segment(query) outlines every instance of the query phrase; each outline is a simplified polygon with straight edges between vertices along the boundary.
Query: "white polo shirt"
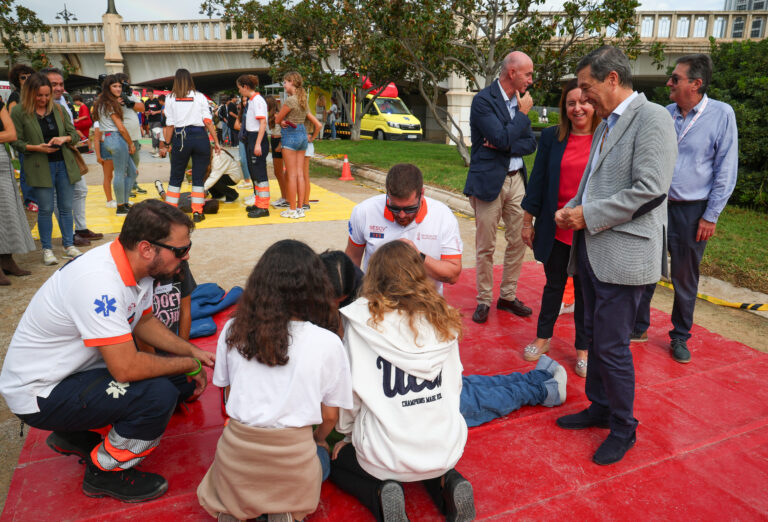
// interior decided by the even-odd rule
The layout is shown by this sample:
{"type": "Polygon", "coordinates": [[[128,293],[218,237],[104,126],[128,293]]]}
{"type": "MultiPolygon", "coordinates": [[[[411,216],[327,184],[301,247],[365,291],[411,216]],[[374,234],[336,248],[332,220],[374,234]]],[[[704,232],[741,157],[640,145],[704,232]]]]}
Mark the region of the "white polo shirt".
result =
{"type": "Polygon", "coordinates": [[[165,106],[166,126],[172,126],[179,128],[189,126],[204,126],[204,123],[213,121],[207,98],[201,93],[197,91],[190,91],[185,98],[176,98],[172,93],[167,97],[165,106]]]}
{"type": "Polygon", "coordinates": [[[0,391],[11,411],[17,414],[29,414],[39,412],[37,397],[46,398],[57,384],[72,374],[106,366],[98,348],[131,341],[133,329],[143,315],[152,312],[152,293],[153,279],[149,277],[136,281],[122,245],[116,241],[93,249],[67,263],[53,274],[36,293],[27,308],[11,340],[0,376],[0,391]]]}
{"type": "MultiPolygon", "coordinates": [[[[423,197],[421,207],[415,219],[407,226],[403,227],[396,222],[393,215],[386,207],[386,193],[368,199],[354,207],[349,222],[349,232],[352,243],[359,247],[365,246],[365,254],[362,269],[366,270],[370,257],[381,244],[403,238],[411,240],[423,254],[437,259],[461,259],[463,247],[457,220],[451,210],[443,203],[427,197],[423,197]]],[[[436,282],[438,290],[442,295],[442,282],[436,282]]]]}
{"type": "Polygon", "coordinates": [[[266,121],[268,114],[268,109],[265,99],[257,92],[251,96],[248,102],[248,108],[245,119],[246,127],[246,131],[251,132],[258,132],[260,128],[261,123],[266,121]]]}

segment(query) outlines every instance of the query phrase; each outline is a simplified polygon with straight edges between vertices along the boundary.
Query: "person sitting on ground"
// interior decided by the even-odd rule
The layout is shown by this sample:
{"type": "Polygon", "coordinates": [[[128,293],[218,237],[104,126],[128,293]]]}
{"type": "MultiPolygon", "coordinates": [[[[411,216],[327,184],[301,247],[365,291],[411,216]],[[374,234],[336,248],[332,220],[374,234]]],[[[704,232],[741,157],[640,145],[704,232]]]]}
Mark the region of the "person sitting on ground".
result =
{"type": "Polygon", "coordinates": [[[208,383],[202,365],[213,367],[215,356],[196,347],[170,332],[151,312],[153,278],[169,278],[178,272],[191,247],[190,233],[194,225],[181,211],[156,200],[146,200],[131,207],[117,240],[88,251],[54,273],[35,294],[21,319],[9,346],[0,375],[0,391],[10,410],[29,426],[53,432],[46,442],[57,453],[78,455],[86,464],[82,490],[89,497],[110,496],[126,502],[141,502],[161,496],[168,488],[168,482],[158,474],[138,471],[135,467],[157,447],[177,403],[178,391],[166,376],[185,373],[194,380],[200,393],[208,383]],[[161,357],[136,350],[133,337],[179,357],[161,357]],[[91,430],[112,425],[106,439],[91,430]]]}
{"type": "MultiPolygon", "coordinates": [[[[191,295],[197,285],[189,267],[188,260],[181,263],[179,271],[175,273],[170,277],[159,277],[154,280],[152,311],[153,315],[159,320],[172,332],[185,341],[189,341],[192,318],[191,317],[191,295]]],[[[179,391],[178,403],[191,402],[197,399],[202,390],[183,374],[168,377],[179,391]]],[[[156,348],[139,339],[135,339],[138,348],[144,352],[153,353],[163,356],[172,356],[174,355],[156,348]]]]}
{"type": "Polygon", "coordinates": [[[238,163],[228,150],[223,149],[221,154],[212,154],[210,169],[210,173],[204,183],[204,190],[209,193],[211,197],[223,202],[233,202],[238,199],[239,193],[232,187],[237,185],[242,178],[242,171],[238,163]]]}
{"type": "MultiPolygon", "coordinates": [[[[466,426],[474,427],[508,414],[524,405],[557,406],[565,401],[567,376],[564,368],[547,356],[541,358],[535,370],[524,374],[462,376],[458,349],[461,321],[458,311],[450,307],[429,282],[422,262],[414,249],[401,240],[383,245],[373,256],[363,283],[362,298],[341,309],[345,322],[344,343],[351,359],[355,407],[350,411],[342,411],[337,430],[348,435],[334,448],[331,479],[340,487],[360,499],[379,520],[407,520],[401,488],[395,481],[422,480],[433,499],[450,520],[470,520],[475,516],[471,485],[452,468],[461,455],[466,438],[466,426]],[[400,455],[401,468],[389,469],[381,463],[394,454],[400,455]],[[420,442],[402,444],[410,438],[397,430],[424,434],[420,442]],[[383,387],[370,384],[383,380],[383,387]]],[[[322,255],[338,301],[356,296],[354,264],[340,252],[327,252],[322,255]]]]}
{"type": "Polygon", "coordinates": [[[217,347],[217,363],[213,378],[214,384],[225,388],[226,410],[229,420],[218,443],[214,461],[197,489],[198,499],[205,510],[220,521],[255,518],[263,514],[284,514],[282,520],[301,519],[315,510],[319,502],[321,483],[327,476],[330,468],[327,438],[339,416],[338,408],[352,408],[352,391],[349,367],[342,343],[336,334],[340,321],[331,286],[319,257],[306,244],[293,240],[282,240],[269,247],[251,273],[237,310],[221,331],[217,347]]]}

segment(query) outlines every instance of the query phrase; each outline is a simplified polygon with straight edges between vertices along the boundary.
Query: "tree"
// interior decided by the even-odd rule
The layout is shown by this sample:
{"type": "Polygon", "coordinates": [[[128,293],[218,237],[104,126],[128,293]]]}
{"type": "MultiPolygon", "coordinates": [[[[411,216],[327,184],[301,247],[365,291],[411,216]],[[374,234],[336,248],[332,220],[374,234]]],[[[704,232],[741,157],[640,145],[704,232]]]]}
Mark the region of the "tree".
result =
{"type": "Polygon", "coordinates": [[[393,53],[393,44],[387,37],[387,29],[381,27],[394,22],[372,17],[373,9],[365,0],[302,0],[289,4],[281,0],[273,0],[266,5],[254,0],[243,3],[236,0],[206,0],[202,5],[203,10],[211,5],[219,6],[237,31],[253,31],[265,37],[267,41],[252,53],[270,63],[272,75],[278,77],[287,70],[298,70],[308,84],[324,88],[332,91],[346,120],[351,122],[354,111],[355,122],[351,129],[352,139],[359,139],[361,118],[376,98],[366,98],[369,93],[380,90],[390,82],[405,75],[404,65],[393,53]],[[351,92],[355,92],[355,105],[350,104],[351,92]]]}
{"type": "Polygon", "coordinates": [[[26,32],[48,32],[50,28],[37,17],[35,12],[25,7],[16,4],[16,0],[0,0],[0,39],[8,54],[7,64],[10,68],[22,54],[27,54],[31,51],[22,35],[26,32]]]}
{"type": "Polygon", "coordinates": [[[740,205],[753,207],[763,211],[768,211],[768,141],[765,130],[768,125],[768,118],[764,105],[768,95],[768,40],[757,41],[746,41],[718,44],[711,38],[711,55],[714,73],[711,84],[707,92],[709,96],[729,104],[734,110],[738,127],[739,139],[739,174],[736,187],[730,201],[740,205]]]}
{"type": "MultiPolygon", "coordinates": [[[[636,0],[571,0],[564,3],[561,13],[553,15],[536,11],[536,7],[543,4],[544,0],[396,0],[389,3],[391,9],[401,11],[400,18],[410,21],[391,37],[399,46],[401,58],[411,66],[411,75],[432,114],[457,148],[465,163],[469,165],[469,156],[461,129],[451,116],[437,102],[442,83],[452,72],[465,78],[473,89],[481,89],[491,84],[497,77],[504,57],[512,50],[520,50],[532,57],[535,65],[535,93],[557,90],[561,77],[572,72],[579,59],[593,49],[609,41],[623,48],[632,59],[640,52],[640,41],[635,26],[634,10],[640,3],[636,0]],[[610,37],[602,28],[610,28],[610,37]],[[413,27],[430,29],[420,31],[413,27]]],[[[663,56],[663,47],[655,45],[648,49],[659,64],[663,56]]]]}

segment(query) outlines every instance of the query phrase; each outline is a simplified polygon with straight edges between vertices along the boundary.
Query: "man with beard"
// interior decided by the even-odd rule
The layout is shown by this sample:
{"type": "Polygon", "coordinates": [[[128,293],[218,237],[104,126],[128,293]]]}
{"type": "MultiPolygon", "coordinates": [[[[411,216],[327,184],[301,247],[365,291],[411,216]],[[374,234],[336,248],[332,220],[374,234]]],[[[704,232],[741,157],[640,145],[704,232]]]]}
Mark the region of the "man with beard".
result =
{"type": "Polygon", "coordinates": [[[214,355],[199,349],[170,332],[152,313],[153,279],[172,277],[189,256],[192,221],[178,209],[157,200],[148,200],[131,207],[118,239],[75,258],[52,275],[33,297],[12,338],[0,376],[0,391],[12,412],[32,427],[53,431],[46,443],[57,453],[77,455],[87,463],[82,492],[91,497],[109,496],[128,502],[146,501],[162,495],[168,488],[168,482],[159,474],[139,472],[135,468],[158,444],[176,406],[179,393],[167,376],[186,374],[195,382],[198,394],[206,387],[206,374],[201,365],[213,366],[214,355]],[[136,350],[134,335],[137,339],[176,356],[167,358],[136,350]],[[91,430],[112,425],[106,439],[91,430]]]}

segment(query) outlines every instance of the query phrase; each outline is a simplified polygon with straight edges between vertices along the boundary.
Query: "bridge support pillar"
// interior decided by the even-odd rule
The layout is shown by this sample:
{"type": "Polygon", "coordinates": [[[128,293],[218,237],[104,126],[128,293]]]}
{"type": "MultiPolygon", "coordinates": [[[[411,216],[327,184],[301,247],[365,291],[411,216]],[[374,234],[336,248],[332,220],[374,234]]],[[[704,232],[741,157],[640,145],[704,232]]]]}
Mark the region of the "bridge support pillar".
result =
{"type": "Polygon", "coordinates": [[[120,45],[123,39],[122,28],[122,16],[115,13],[113,14],[108,12],[102,16],[105,51],[104,59],[105,61],[105,73],[112,74],[123,72],[124,68],[123,60],[123,56],[120,49],[120,45]]]}

